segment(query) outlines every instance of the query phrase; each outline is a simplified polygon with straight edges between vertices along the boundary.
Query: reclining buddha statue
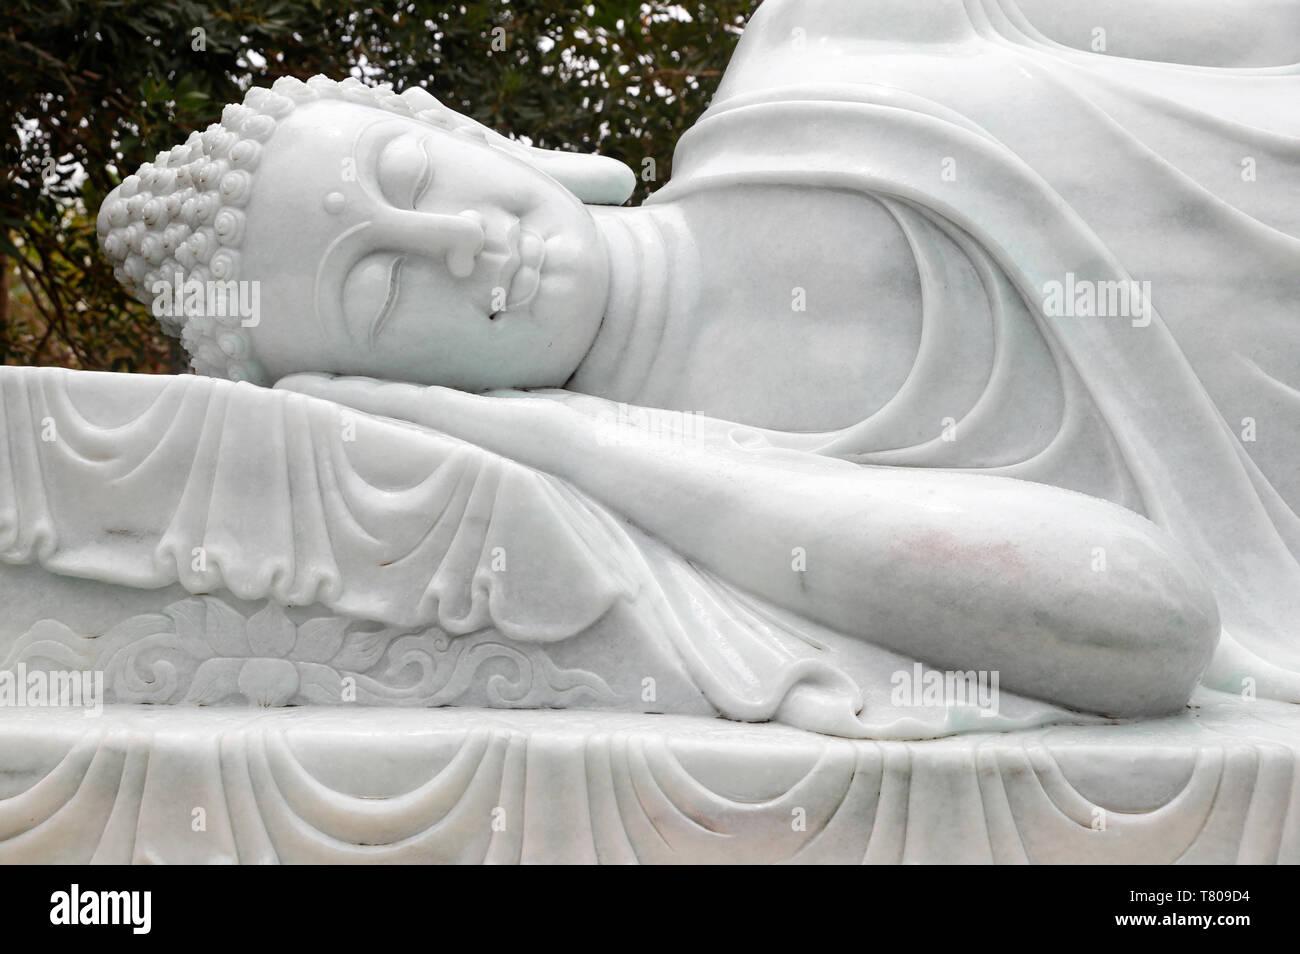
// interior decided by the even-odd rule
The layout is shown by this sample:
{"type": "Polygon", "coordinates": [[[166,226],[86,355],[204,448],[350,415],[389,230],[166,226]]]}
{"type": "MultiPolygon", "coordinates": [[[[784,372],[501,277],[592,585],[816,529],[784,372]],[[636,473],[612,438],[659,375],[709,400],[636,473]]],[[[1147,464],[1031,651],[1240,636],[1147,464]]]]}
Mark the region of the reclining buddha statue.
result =
{"type": "Polygon", "coordinates": [[[1211,15],[1205,2],[1163,26],[1109,9],[1111,56],[1061,6],[1023,0],[767,0],[747,28],[710,108],[678,144],[671,180],[640,207],[624,207],[635,177],[616,160],[527,147],[446,108],[425,90],[281,78],[123,180],[99,211],[99,239],[119,278],[188,348],[196,375],[157,376],[4,368],[0,411],[0,580],[11,608],[0,642],[5,661],[105,671],[110,699],[125,702],[578,707],[777,721],[838,736],[888,738],[1180,711],[1197,685],[1300,702],[1300,335],[1300,74],[1286,32],[1225,34],[1209,49],[1186,24],[1211,15]],[[995,674],[999,704],[926,706],[896,690],[914,672],[995,674]]]}

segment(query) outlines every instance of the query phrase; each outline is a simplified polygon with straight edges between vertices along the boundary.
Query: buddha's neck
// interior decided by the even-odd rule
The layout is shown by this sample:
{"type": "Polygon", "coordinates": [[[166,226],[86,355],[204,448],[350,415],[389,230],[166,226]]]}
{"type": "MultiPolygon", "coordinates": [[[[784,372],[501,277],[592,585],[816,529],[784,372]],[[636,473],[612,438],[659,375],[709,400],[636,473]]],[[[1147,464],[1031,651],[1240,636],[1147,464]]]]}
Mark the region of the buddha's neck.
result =
{"type": "Polygon", "coordinates": [[[592,213],[607,250],[610,269],[610,291],[604,317],[591,348],[565,387],[573,390],[617,400],[634,400],[657,355],[669,307],[669,248],[652,208],[594,208],[592,213]]]}

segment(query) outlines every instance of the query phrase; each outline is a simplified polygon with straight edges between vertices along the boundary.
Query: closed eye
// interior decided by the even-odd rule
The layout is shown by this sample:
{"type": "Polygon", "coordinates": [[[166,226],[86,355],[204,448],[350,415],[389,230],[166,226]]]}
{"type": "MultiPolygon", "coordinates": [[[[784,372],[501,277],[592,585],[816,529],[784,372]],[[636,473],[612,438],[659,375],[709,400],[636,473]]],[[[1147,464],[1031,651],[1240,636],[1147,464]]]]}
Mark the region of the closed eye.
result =
{"type": "Polygon", "coordinates": [[[400,281],[402,268],[406,260],[404,256],[399,256],[393,260],[389,268],[386,298],[379,312],[371,326],[369,338],[372,347],[394,310],[400,291],[400,281]]]}
{"type": "Polygon", "coordinates": [[[419,143],[420,152],[423,159],[419,174],[413,185],[410,201],[411,208],[415,209],[418,203],[430,186],[433,176],[434,163],[427,138],[422,138],[419,143]]]}
{"type": "Polygon", "coordinates": [[[383,198],[395,208],[414,210],[430,188],[434,178],[436,165],[433,148],[429,141],[430,137],[407,134],[393,136],[379,150],[374,169],[374,182],[383,198]]]}

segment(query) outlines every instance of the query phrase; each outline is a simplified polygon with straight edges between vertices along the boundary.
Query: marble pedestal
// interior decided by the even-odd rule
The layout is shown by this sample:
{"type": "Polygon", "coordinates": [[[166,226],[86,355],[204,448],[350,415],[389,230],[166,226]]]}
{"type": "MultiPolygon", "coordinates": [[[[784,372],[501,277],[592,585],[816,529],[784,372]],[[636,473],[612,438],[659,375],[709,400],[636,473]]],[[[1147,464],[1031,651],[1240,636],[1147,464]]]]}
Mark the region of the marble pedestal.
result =
{"type": "Polygon", "coordinates": [[[864,742],[828,738],[776,725],[748,725],[698,717],[465,709],[107,707],[97,718],[72,709],[7,709],[0,713],[0,862],[806,862],[1264,863],[1300,861],[1299,707],[1201,692],[1181,716],[1132,724],[1073,726],[912,742],[864,742]]]}

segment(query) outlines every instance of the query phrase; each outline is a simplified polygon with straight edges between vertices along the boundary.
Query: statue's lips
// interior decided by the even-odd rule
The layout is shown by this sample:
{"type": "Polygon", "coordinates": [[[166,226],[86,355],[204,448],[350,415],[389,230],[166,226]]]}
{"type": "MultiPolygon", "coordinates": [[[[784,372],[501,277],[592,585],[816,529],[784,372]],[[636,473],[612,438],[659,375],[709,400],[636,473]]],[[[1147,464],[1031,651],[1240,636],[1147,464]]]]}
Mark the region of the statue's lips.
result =
{"type": "Polygon", "coordinates": [[[502,283],[506,290],[506,310],[521,308],[529,304],[536,295],[540,285],[540,274],[546,254],[545,241],[534,232],[521,228],[502,273],[502,283]]]}

